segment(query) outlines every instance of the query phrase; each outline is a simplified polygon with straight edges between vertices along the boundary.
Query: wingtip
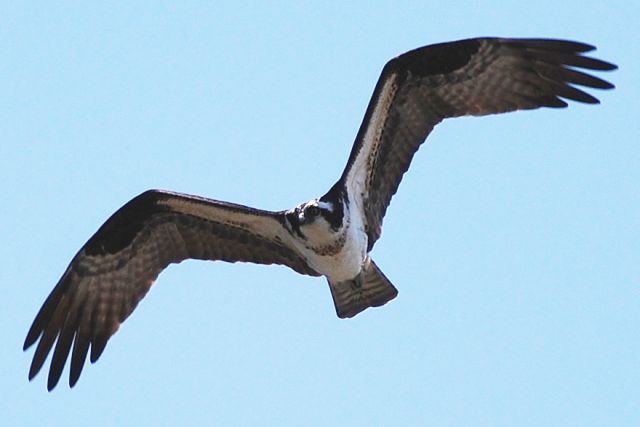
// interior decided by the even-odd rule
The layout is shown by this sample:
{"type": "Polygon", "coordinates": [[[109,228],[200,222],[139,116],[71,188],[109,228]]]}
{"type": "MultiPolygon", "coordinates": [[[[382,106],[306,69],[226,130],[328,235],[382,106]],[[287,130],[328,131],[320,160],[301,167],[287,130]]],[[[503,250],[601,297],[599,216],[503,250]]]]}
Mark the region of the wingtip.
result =
{"type": "Polygon", "coordinates": [[[615,89],[616,86],[612,83],[604,80],[602,80],[603,84],[597,89],[608,90],[615,89]]]}
{"type": "Polygon", "coordinates": [[[584,65],[580,65],[584,68],[590,69],[598,71],[613,71],[618,69],[617,65],[607,61],[602,60],[587,56],[581,56],[587,61],[584,65]]]}
{"type": "Polygon", "coordinates": [[[79,374],[77,375],[70,375],[69,380],[69,387],[72,388],[77,384],[80,375],[79,374]]]}
{"type": "Polygon", "coordinates": [[[30,368],[28,375],[28,381],[30,382],[34,379],[38,372],[33,372],[32,368],[31,370],[30,368]]]}
{"type": "Polygon", "coordinates": [[[50,392],[57,386],[59,379],[60,378],[50,378],[47,383],[47,391],[50,392]]]}
{"type": "Polygon", "coordinates": [[[41,336],[42,332],[41,328],[36,328],[36,323],[34,320],[34,322],[30,328],[25,338],[23,345],[23,351],[25,351],[35,344],[39,337],[41,336]]]}
{"type": "Polygon", "coordinates": [[[38,363],[36,359],[34,358],[31,363],[28,375],[28,380],[31,381],[35,378],[40,371],[42,367],[42,363],[38,363]]]}
{"type": "Polygon", "coordinates": [[[90,362],[93,364],[99,359],[103,352],[106,346],[109,336],[101,336],[95,337],[91,343],[90,356],[90,362]]]}
{"type": "Polygon", "coordinates": [[[618,65],[615,64],[607,61],[601,60],[597,60],[600,64],[601,68],[598,69],[601,71],[613,71],[619,69],[618,65]]]}

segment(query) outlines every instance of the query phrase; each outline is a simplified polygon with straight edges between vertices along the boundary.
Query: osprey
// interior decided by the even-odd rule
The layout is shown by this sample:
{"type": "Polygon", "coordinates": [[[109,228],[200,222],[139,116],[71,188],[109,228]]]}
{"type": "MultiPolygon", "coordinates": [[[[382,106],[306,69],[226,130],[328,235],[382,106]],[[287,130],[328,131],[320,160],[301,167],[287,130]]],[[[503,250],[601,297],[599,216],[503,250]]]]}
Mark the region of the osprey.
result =
{"type": "Polygon", "coordinates": [[[57,384],[67,359],[71,355],[69,385],[75,386],[89,351],[92,364],[101,356],[107,342],[144,296],[161,271],[170,264],[192,259],[286,265],[300,274],[326,277],[338,317],[351,317],[370,307],[381,306],[397,296],[397,290],[371,259],[370,252],[381,234],[383,217],[414,155],[436,124],[446,118],[470,115],[477,116],[544,107],[561,108],[567,106],[566,99],[592,104],[600,102],[574,85],[600,89],[612,89],[614,85],[577,69],[614,70],[616,65],[582,55],[595,47],[578,42],[547,39],[476,38],[422,47],[398,56],[386,64],[377,83],[342,175],[326,194],[287,210],[275,212],[189,195],[157,190],[144,192],[127,203],[110,217],[77,253],[38,313],[25,339],[24,350],[39,340],[29,372],[29,380],[39,372],[55,342],[48,379],[49,391],[57,384]]]}

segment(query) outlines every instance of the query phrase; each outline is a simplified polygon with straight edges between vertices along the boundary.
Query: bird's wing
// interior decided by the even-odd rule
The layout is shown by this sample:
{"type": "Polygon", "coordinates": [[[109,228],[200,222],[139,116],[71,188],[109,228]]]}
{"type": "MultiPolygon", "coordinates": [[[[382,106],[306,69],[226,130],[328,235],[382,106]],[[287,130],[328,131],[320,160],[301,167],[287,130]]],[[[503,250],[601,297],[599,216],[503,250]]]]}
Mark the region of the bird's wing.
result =
{"type": "Polygon", "coordinates": [[[468,115],[476,116],[545,107],[562,108],[568,105],[562,98],[591,104],[598,103],[597,99],[574,86],[578,85],[600,89],[611,89],[614,85],[577,69],[604,70],[616,69],[615,65],[582,55],[595,47],[586,44],[570,41],[546,39],[521,39],[477,38],[423,47],[406,53],[388,62],[382,72],[358,133],[346,167],[338,184],[343,185],[355,197],[355,201],[364,212],[370,249],[379,237],[384,214],[413,156],[435,125],[446,118],[468,115]]]}
{"type": "Polygon", "coordinates": [[[39,340],[29,372],[30,380],[37,374],[55,343],[48,381],[49,391],[57,384],[66,360],[71,352],[70,380],[71,387],[77,382],[90,346],[92,363],[99,358],[108,340],[145,295],[160,272],[170,264],[189,259],[253,262],[263,264],[283,264],[302,274],[318,275],[288,243],[290,237],[284,224],[284,213],[263,211],[243,206],[181,194],[150,190],[133,199],[112,215],[75,256],[58,283],[40,309],[28,333],[24,345],[25,350],[39,340]]]}

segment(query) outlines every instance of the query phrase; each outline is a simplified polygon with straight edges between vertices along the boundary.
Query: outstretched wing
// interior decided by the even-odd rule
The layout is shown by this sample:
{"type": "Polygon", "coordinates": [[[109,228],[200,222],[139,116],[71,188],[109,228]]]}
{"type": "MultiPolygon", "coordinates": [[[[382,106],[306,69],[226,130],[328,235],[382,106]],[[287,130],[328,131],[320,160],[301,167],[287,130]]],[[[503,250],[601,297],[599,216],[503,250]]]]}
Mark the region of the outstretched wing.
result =
{"type": "Polygon", "coordinates": [[[288,243],[289,235],[284,225],[284,213],[270,212],[198,197],[161,191],[152,190],[139,195],[113,214],[76,255],[38,313],[28,333],[24,345],[25,350],[39,340],[29,372],[30,380],[38,373],[52,347],[56,343],[49,372],[48,389],[52,389],[58,382],[67,359],[71,351],[70,385],[77,383],[90,347],[90,359],[93,363],[99,358],[107,342],[144,296],[161,271],[171,263],[178,263],[186,259],[219,260],[231,262],[239,261],[266,264],[283,264],[302,274],[319,276],[288,243]]]}
{"type": "Polygon", "coordinates": [[[380,235],[384,214],[413,156],[435,125],[446,118],[468,115],[476,116],[543,107],[562,108],[568,105],[562,98],[593,104],[600,101],[572,85],[578,85],[600,89],[614,88],[612,84],[576,69],[605,70],[615,69],[616,65],[581,55],[595,48],[586,44],[564,40],[477,38],[427,46],[406,53],[388,62],[382,72],[358,133],[346,167],[339,182],[355,195],[355,202],[364,210],[370,250],[380,235]]]}

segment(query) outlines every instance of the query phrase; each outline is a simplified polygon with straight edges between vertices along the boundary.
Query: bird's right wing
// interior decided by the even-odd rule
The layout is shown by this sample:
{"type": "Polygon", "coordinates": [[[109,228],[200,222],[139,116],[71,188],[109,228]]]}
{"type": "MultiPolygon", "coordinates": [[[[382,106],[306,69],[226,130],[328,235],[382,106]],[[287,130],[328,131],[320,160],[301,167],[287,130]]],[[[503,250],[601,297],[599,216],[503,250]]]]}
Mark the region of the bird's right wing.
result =
{"type": "Polygon", "coordinates": [[[171,263],[177,263],[187,259],[215,260],[285,265],[302,274],[319,276],[289,244],[290,236],[285,226],[284,213],[264,211],[238,205],[182,194],[150,190],[133,199],[112,215],[79,251],[39,311],[28,333],[24,345],[25,350],[39,340],[29,372],[30,380],[38,373],[57,339],[49,373],[48,386],[49,391],[57,384],[73,343],[69,383],[72,387],[77,382],[90,346],[92,363],[99,358],[109,339],[145,295],[161,271],[171,263]]]}

